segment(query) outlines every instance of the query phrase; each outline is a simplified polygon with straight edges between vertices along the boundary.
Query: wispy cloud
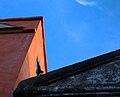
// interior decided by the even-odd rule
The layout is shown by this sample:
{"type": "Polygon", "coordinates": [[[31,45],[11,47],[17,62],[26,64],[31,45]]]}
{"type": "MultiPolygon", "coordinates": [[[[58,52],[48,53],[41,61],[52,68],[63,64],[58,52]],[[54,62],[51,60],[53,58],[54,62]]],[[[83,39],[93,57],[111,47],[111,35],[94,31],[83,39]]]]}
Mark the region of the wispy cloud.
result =
{"type": "Polygon", "coordinates": [[[84,6],[92,6],[96,4],[96,2],[94,1],[80,0],[75,0],[76,2],[84,6]]]}
{"type": "Polygon", "coordinates": [[[79,44],[77,43],[82,44],[83,44],[83,42],[85,39],[87,35],[85,34],[88,34],[89,30],[89,27],[87,23],[83,21],[79,22],[81,23],[74,24],[74,27],[73,24],[66,24],[65,28],[66,30],[66,34],[65,32],[66,38],[67,39],[70,41],[71,41],[71,43],[75,44],[79,44]]]}

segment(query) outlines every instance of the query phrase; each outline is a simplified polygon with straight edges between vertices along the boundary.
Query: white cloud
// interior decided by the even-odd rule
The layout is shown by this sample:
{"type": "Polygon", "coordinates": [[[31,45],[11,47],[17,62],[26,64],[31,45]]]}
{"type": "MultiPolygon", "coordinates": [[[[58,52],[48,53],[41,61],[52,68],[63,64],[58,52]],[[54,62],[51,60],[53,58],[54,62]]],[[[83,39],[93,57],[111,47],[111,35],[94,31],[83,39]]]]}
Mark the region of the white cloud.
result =
{"type": "Polygon", "coordinates": [[[94,1],[80,0],[75,0],[76,2],[84,6],[92,6],[96,4],[96,2],[94,1]]]}

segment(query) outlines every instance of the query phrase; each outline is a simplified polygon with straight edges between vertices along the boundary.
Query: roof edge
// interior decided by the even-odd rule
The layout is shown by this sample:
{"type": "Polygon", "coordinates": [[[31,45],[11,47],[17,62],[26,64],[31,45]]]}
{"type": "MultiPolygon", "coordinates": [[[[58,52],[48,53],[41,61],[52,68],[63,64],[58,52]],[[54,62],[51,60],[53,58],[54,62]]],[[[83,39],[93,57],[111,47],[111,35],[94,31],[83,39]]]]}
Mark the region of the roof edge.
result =
{"type": "Polygon", "coordinates": [[[15,91],[13,92],[16,93],[23,92],[23,89],[27,87],[29,89],[30,89],[35,86],[43,86],[50,85],[50,84],[62,79],[72,75],[77,74],[83,72],[87,71],[86,70],[94,68],[100,65],[106,64],[107,62],[111,62],[113,60],[120,58],[120,49],[114,51],[101,55],[100,55],[96,57],[80,62],[64,67],[53,71],[49,72],[48,73],[41,76],[34,77],[21,81],[18,85],[15,91]]]}
{"type": "Polygon", "coordinates": [[[71,76],[78,73],[83,72],[89,69],[94,68],[98,66],[106,63],[116,59],[120,58],[120,49],[114,51],[101,55],[100,55],[96,57],[91,58],[87,60],[80,62],[64,67],[61,68],[53,71],[49,72],[48,73],[41,76],[34,77],[24,80],[18,85],[22,86],[21,85],[24,87],[23,83],[24,84],[27,84],[35,86],[38,85],[47,85],[62,79],[66,77],[71,76]]]}
{"type": "Polygon", "coordinates": [[[117,51],[110,52],[96,57],[80,62],[64,67],[50,72],[44,75],[37,78],[36,79],[35,84],[34,82],[34,86],[39,85],[44,85],[42,86],[47,85],[48,85],[57,81],[65,78],[69,76],[73,76],[72,75],[80,73],[86,71],[90,69],[95,68],[100,65],[102,65],[114,60],[120,58],[120,50],[115,50],[117,51]],[[41,81],[39,80],[40,78],[41,80],[41,81]],[[49,79],[48,77],[49,75],[49,79]]]}
{"type": "Polygon", "coordinates": [[[44,23],[44,17],[42,17],[42,30],[43,34],[42,32],[43,41],[43,45],[44,53],[44,57],[45,61],[44,59],[45,64],[45,68],[46,74],[48,72],[48,68],[47,57],[46,48],[46,44],[45,40],[46,42],[45,36],[44,23]]]}
{"type": "Polygon", "coordinates": [[[21,21],[25,20],[23,21],[32,20],[42,20],[43,18],[43,16],[35,16],[31,17],[24,17],[12,18],[6,18],[0,19],[0,23],[2,21],[21,21]]]}

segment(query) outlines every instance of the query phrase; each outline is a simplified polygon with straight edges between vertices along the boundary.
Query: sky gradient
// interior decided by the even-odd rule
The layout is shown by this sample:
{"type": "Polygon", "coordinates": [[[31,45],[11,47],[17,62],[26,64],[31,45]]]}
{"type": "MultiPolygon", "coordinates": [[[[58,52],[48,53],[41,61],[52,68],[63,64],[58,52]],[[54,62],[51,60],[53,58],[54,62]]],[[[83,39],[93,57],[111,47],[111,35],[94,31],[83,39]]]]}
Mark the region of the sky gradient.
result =
{"type": "Polygon", "coordinates": [[[0,3],[0,18],[23,17],[40,16],[44,16],[45,32],[46,41],[46,45],[48,64],[48,70],[50,71],[63,67],[82,61],[91,58],[111,51],[116,50],[120,48],[120,37],[119,39],[120,33],[120,0],[1,0],[0,3]]]}

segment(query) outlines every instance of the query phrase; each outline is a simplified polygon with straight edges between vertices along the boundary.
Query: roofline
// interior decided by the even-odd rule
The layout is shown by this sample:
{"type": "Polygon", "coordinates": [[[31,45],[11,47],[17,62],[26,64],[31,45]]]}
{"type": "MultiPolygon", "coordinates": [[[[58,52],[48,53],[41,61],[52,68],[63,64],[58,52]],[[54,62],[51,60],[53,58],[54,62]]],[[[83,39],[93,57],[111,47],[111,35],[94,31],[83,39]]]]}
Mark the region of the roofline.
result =
{"type": "Polygon", "coordinates": [[[37,84],[42,85],[48,85],[57,81],[73,75],[76,74],[81,73],[87,70],[89,70],[93,68],[96,68],[97,66],[105,64],[112,61],[113,60],[120,58],[120,49],[115,51],[114,51],[98,56],[84,61],[80,62],[64,67],[57,70],[52,71],[42,76],[41,76],[37,78],[42,80],[36,81],[34,84],[35,85],[39,85],[37,84]]]}
{"type": "Polygon", "coordinates": [[[48,85],[52,83],[65,78],[69,76],[71,76],[75,74],[77,74],[81,72],[83,72],[92,68],[94,68],[98,66],[109,62],[116,59],[120,58],[120,49],[119,49],[115,51],[114,51],[101,55],[98,56],[84,61],[73,64],[59,69],[49,72],[48,73],[41,76],[35,77],[30,78],[25,80],[26,81],[22,81],[23,83],[26,82],[24,83],[29,83],[31,79],[33,82],[35,83],[30,83],[31,85],[35,84],[33,85],[48,85]]]}
{"type": "Polygon", "coordinates": [[[12,18],[8,18],[0,19],[0,22],[5,21],[21,21],[34,20],[42,20],[43,18],[43,16],[35,16],[31,17],[24,17],[12,18]]]}
{"type": "Polygon", "coordinates": [[[93,58],[80,62],[76,63],[72,65],[61,68],[57,70],[55,70],[41,76],[34,77],[21,81],[18,85],[15,91],[13,92],[16,93],[23,92],[22,88],[23,90],[26,86],[29,89],[31,89],[31,87],[38,86],[44,86],[49,85],[55,82],[65,78],[71,76],[75,74],[78,74],[86,71],[101,65],[103,65],[114,60],[116,60],[120,58],[120,49],[118,49],[118,50],[107,53],[93,58]]]}

